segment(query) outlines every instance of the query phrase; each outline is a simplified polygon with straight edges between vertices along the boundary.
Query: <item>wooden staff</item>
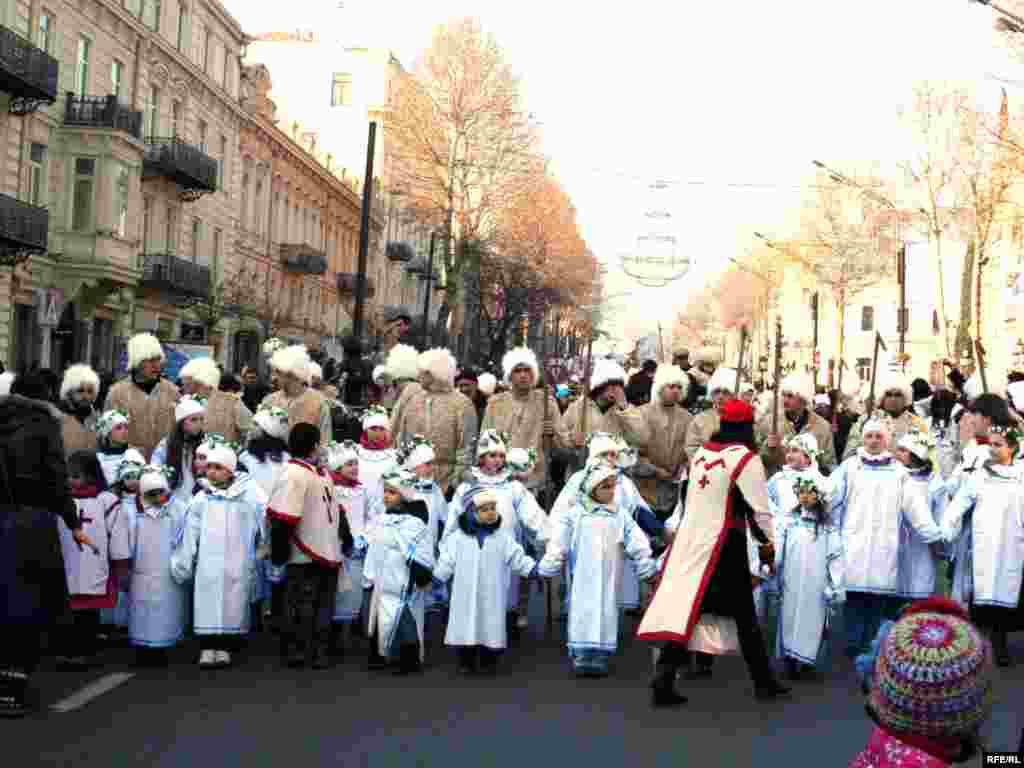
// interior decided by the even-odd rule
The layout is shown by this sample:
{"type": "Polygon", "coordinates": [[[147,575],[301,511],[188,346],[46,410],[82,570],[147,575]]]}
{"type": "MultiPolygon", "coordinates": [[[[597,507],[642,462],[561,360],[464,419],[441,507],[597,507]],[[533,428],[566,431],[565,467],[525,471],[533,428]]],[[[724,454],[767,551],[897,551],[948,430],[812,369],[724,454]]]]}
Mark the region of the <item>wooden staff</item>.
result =
{"type": "MultiPolygon", "coordinates": [[[[542,443],[542,450],[544,451],[545,471],[544,485],[545,491],[545,504],[550,508],[553,504],[550,466],[551,460],[552,443],[551,436],[544,432],[542,443]]],[[[546,622],[549,632],[553,624],[552,591],[550,579],[544,579],[544,589],[546,597],[546,622]]],[[[550,396],[548,392],[548,384],[545,370],[543,391],[543,420],[545,428],[549,419],[549,404],[550,396]]]]}
{"type": "Polygon", "coordinates": [[[738,360],[737,362],[734,392],[735,397],[740,398],[741,373],[747,341],[747,329],[745,325],[740,328],[740,340],[738,360]]]}
{"type": "Polygon", "coordinates": [[[583,399],[579,422],[579,429],[580,433],[585,439],[588,427],[588,416],[590,397],[590,380],[592,361],[592,355],[593,337],[588,343],[586,363],[584,372],[583,391],[583,399]]]}
{"type": "Polygon", "coordinates": [[[980,339],[975,339],[974,345],[978,368],[982,383],[983,393],[987,394],[989,391],[985,362],[986,353],[980,339]]]}
{"type": "Polygon", "coordinates": [[[782,377],[782,330],[781,317],[777,317],[776,324],[775,351],[775,363],[773,393],[772,416],[772,434],[779,435],[779,389],[782,377]]]}
{"type": "Polygon", "coordinates": [[[880,334],[877,330],[873,354],[873,358],[871,379],[869,401],[870,401],[867,413],[869,418],[875,409],[875,393],[879,353],[879,348],[888,351],[880,334]]]}

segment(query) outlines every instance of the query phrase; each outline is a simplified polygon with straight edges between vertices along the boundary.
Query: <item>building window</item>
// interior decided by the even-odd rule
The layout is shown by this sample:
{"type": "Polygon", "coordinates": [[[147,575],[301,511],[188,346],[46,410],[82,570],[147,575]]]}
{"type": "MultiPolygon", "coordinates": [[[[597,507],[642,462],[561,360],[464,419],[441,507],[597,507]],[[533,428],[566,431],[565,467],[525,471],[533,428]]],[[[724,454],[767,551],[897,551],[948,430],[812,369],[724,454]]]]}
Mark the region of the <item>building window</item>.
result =
{"type": "Polygon", "coordinates": [[[144,197],[143,202],[143,217],[142,240],[142,250],[143,254],[148,253],[151,233],[152,219],[152,198],[148,197],[144,197]]]}
{"type": "Polygon", "coordinates": [[[871,371],[871,358],[858,358],[856,364],[856,370],[861,381],[867,381],[870,379],[871,371]]]}
{"type": "Polygon", "coordinates": [[[211,262],[211,272],[215,282],[218,278],[225,279],[228,276],[220,274],[221,262],[222,229],[214,229],[211,262]]]}
{"type": "Polygon", "coordinates": [[[122,93],[122,89],[124,65],[121,61],[114,59],[111,65],[111,84],[112,94],[120,100],[122,93]]]}
{"type": "Polygon", "coordinates": [[[182,126],[182,105],[180,101],[174,100],[172,103],[172,137],[180,137],[183,135],[182,126]]]}
{"type": "Polygon", "coordinates": [[[145,25],[155,32],[159,32],[162,12],[162,5],[161,0],[143,0],[142,13],[142,20],[145,25]]]}
{"type": "Polygon", "coordinates": [[[159,126],[159,112],[160,90],[155,86],[151,86],[149,95],[145,105],[144,120],[144,136],[148,138],[158,136],[159,126]]]}
{"type": "Polygon", "coordinates": [[[196,218],[192,221],[191,246],[191,259],[193,263],[199,263],[200,255],[200,250],[202,234],[202,224],[200,219],[196,218]]]}
{"type": "Polygon", "coordinates": [[[203,42],[202,43],[201,63],[203,71],[208,73],[211,46],[212,42],[211,33],[211,29],[209,26],[205,26],[202,31],[201,38],[203,42]]]}
{"type": "Polygon", "coordinates": [[[46,52],[51,53],[52,18],[50,13],[44,10],[40,14],[38,22],[37,35],[37,47],[46,52]]]}
{"type": "Polygon", "coordinates": [[[95,165],[96,161],[92,158],[75,158],[72,209],[72,231],[84,231],[90,229],[92,225],[95,165]]]}
{"type": "Polygon", "coordinates": [[[255,229],[259,235],[263,235],[263,221],[260,215],[261,211],[263,187],[262,181],[257,181],[255,189],[254,200],[255,208],[254,217],[255,229]]]}
{"type": "Polygon", "coordinates": [[[867,332],[874,330],[874,308],[870,306],[862,306],[861,323],[861,330],[867,332]]]}
{"type": "Polygon", "coordinates": [[[225,44],[222,77],[222,85],[226,90],[228,87],[229,74],[230,72],[231,52],[227,44],[225,44]]]}
{"type": "Polygon", "coordinates": [[[178,219],[178,210],[172,205],[168,205],[167,212],[165,242],[167,253],[174,254],[177,252],[177,247],[179,234],[178,219]]]}
{"type": "Polygon", "coordinates": [[[75,77],[75,90],[78,95],[82,96],[86,95],[89,82],[89,63],[91,51],[91,42],[87,37],[81,36],[78,41],[75,77]]]}
{"type": "Polygon", "coordinates": [[[200,149],[206,154],[208,151],[207,142],[208,128],[208,124],[201,119],[198,124],[199,142],[200,149]]]}
{"type": "Polygon", "coordinates": [[[45,171],[46,146],[32,142],[29,153],[30,158],[29,181],[29,203],[38,206],[45,206],[47,189],[45,171]]]}
{"type": "Polygon", "coordinates": [[[184,48],[186,44],[187,30],[188,25],[187,20],[187,10],[183,7],[179,8],[178,22],[176,36],[176,43],[178,50],[184,52],[184,48]]]}
{"type": "Polygon", "coordinates": [[[333,76],[331,96],[331,106],[349,106],[351,102],[351,75],[348,73],[335,73],[333,76]]]}
{"type": "Polygon", "coordinates": [[[119,237],[123,238],[127,237],[128,208],[129,204],[129,187],[130,177],[128,167],[123,163],[118,162],[116,167],[114,216],[115,214],[115,229],[119,237]]]}
{"type": "Polygon", "coordinates": [[[223,134],[220,138],[220,161],[218,185],[221,190],[227,191],[227,185],[226,181],[229,175],[228,139],[223,134]]]}
{"type": "Polygon", "coordinates": [[[243,229],[247,229],[249,222],[249,208],[248,203],[249,199],[248,190],[250,178],[248,173],[244,173],[241,186],[240,195],[240,209],[241,225],[243,229]]]}

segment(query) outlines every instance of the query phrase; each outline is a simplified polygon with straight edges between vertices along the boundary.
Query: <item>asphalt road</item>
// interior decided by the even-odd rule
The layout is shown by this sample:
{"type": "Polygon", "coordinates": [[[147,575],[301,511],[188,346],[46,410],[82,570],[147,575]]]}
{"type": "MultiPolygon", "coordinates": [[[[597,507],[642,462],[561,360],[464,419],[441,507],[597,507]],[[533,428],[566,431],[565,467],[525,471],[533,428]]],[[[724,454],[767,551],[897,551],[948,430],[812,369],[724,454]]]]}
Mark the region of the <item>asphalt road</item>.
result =
{"type": "MultiPolygon", "coordinates": [[[[456,677],[453,653],[442,646],[439,626],[430,632],[427,668],[421,677],[407,678],[367,671],[362,646],[329,671],[287,670],[279,663],[273,638],[258,635],[233,669],[203,672],[196,665],[194,643],[180,649],[167,670],[135,670],[129,649],[108,649],[103,668],[79,673],[58,672],[48,660],[37,677],[38,712],[23,721],[0,722],[1,764],[15,768],[35,766],[143,766],[150,768],[225,766],[328,766],[394,768],[446,766],[596,768],[602,766],[751,766],[755,765],[844,766],[863,746],[871,728],[848,661],[833,656],[821,682],[797,682],[791,701],[766,703],[755,702],[742,660],[736,656],[717,660],[713,679],[681,683],[691,702],[677,711],[654,711],[649,705],[650,647],[631,638],[637,620],[624,618],[625,639],[610,679],[579,681],[570,675],[563,643],[564,624],[546,633],[540,599],[533,600],[532,626],[506,654],[496,679],[456,677]],[[50,707],[115,672],[136,675],[73,711],[57,712],[50,707]]],[[[1012,638],[1017,665],[998,674],[994,716],[985,734],[995,749],[1016,748],[1024,722],[1024,633],[1012,638]]]]}

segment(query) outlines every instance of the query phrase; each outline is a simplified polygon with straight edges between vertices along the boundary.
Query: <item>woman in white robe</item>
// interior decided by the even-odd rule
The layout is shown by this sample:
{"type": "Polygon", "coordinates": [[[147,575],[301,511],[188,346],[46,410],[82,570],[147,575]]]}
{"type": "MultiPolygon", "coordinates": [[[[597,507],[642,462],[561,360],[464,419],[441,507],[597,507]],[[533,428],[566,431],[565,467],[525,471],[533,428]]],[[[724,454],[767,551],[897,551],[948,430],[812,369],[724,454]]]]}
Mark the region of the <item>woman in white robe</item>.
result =
{"type": "MultiPolygon", "coordinates": [[[[418,435],[403,447],[401,454],[402,469],[416,474],[415,497],[425,503],[428,509],[428,517],[427,526],[431,549],[436,558],[439,554],[439,545],[447,520],[449,507],[442,491],[434,479],[434,464],[436,453],[431,442],[418,435]]],[[[446,584],[435,579],[426,599],[426,610],[430,612],[439,610],[448,604],[449,597],[446,584]]]]}
{"type": "Polygon", "coordinates": [[[187,395],[182,397],[175,409],[176,426],[173,432],[162,439],[153,451],[151,463],[160,466],[169,465],[175,473],[172,483],[172,490],[177,499],[187,505],[192,498],[198,478],[193,471],[193,463],[196,453],[206,438],[203,431],[206,410],[204,399],[187,395]]]}
{"type": "Polygon", "coordinates": [[[569,654],[577,675],[602,677],[608,674],[608,659],[617,651],[619,616],[618,602],[626,558],[634,563],[636,573],[646,581],[657,574],[648,538],[623,508],[613,506],[618,476],[618,469],[599,460],[588,467],[582,486],[587,495],[567,512],[559,514],[551,523],[551,540],[539,567],[540,576],[551,577],[557,575],[568,558],[572,579],[568,632],[569,654]]]}
{"type": "Polygon", "coordinates": [[[930,433],[910,431],[901,439],[894,453],[896,458],[909,470],[905,488],[909,497],[904,508],[904,519],[901,525],[899,559],[899,593],[904,599],[912,601],[930,597],[935,593],[938,561],[933,546],[937,540],[927,541],[922,538],[911,521],[913,514],[926,515],[932,524],[938,525],[946,505],[946,483],[932,465],[930,455],[936,447],[936,442],[930,433]]]}
{"type": "Polygon", "coordinates": [[[168,480],[164,468],[151,465],[144,468],[139,479],[139,494],[141,509],[137,512],[130,585],[130,611],[129,636],[132,644],[138,648],[138,657],[141,664],[167,664],[166,649],[177,644],[184,634],[189,596],[187,590],[174,579],[170,566],[173,549],[180,544],[184,531],[185,507],[171,497],[168,480]]]}
{"type": "Polygon", "coordinates": [[[535,574],[537,561],[529,557],[500,519],[500,496],[493,488],[477,487],[463,495],[464,509],[457,522],[457,527],[443,537],[434,577],[441,581],[452,580],[448,626],[444,643],[457,649],[460,671],[466,673],[477,671],[494,672],[500,655],[507,646],[506,616],[510,594],[508,588],[511,572],[527,579],[535,574]]]}

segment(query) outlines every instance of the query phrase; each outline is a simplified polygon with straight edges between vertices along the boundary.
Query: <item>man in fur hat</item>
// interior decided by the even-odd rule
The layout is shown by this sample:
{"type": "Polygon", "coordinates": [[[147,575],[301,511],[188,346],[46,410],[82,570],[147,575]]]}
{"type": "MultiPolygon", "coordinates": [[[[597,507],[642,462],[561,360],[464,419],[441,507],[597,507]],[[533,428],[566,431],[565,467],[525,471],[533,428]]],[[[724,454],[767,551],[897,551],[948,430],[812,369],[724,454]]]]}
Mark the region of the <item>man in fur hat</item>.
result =
{"type": "Polygon", "coordinates": [[[417,380],[419,376],[419,353],[414,347],[404,344],[396,344],[388,353],[384,367],[390,385],[384,394],[383,401],[387,407],[396,407],[408,385],[414,385],[418,388],[417,380]]]}
{"type": "Polygon", "coordinates": [[[176,425],[174,411],[180,395],[178,388],[172,383],[160,377],[165,357],[160,341],[152,334],[142,333],[134,336],[129,340],[127,348],[128,377],[115,383],[108,393],[104,410],[118,409],[130,414],[128,444],[137,448],[148,461],[160,440],[173,431],[176,425]]]}
{"type": "MultiPolygon", "coordinates": [[[[736,370],[732,368],[720,368],[705,382],[708,394],[712,402],[712,407],[698,413],[690,422],[685,440],[686,456],[693,456],[700,447],[710,439],[711,435],[718,431],[720,424],[720,409],[724,403],[734,395],[733,389],[736,385],[736,370]]],[[[691,383],[693,380],[693,369],[691,369],[691,383]]]]}
{"type": "Polygon", "coordinates": [[[396,308],[386,312],[384,319],[386,327],[383,334],[381,348],[384,355],[389,355],[392,349],[401,343],[411,326],[412,320],[411,314],[405,308],[396,308]]]}
{"type": "Polygon", "coordinates": [[[482,421],[487,404],[487,397],[480,392],[479,385],[480,372],[474,366],[464,366],[456,373],[455,384],[456,388],[473,403],[476,413],[478,423],[482,421]]]}
{"type": "Polygon", "coordinates": [[[277,350],[271,359],[270,365],[276,372],[281,388],[265,398],[261,406],[267,408],[276,407],[287,411],[289,415],[289,427],[293,428],[296,424],[305,423],[315,426],[320,430],[321,447],[328,445],[332,439],[332,421],[331,410],[327,401],[320,393],[310,387],[311,377],[310,359],[304,346],[296,345],[277,350]]]}
{"type": "Polygon", "coordinates": [[[685,440],[692,417],[682,406],[691,380],[679,366],[658,366],[653,382],[651,402],[641,408],[649,436],[645,445],[641,447],[641,460],[654,468],[654,476],[647,478],[635,477],[639,490],[652,509],[666,517],[674,507],[679,495],[679,479],[687,464],[685,440]]]}
{"type": "Polygon", "coordinates": [[[59,405],[62,415],[62,431],[65,456],[69,457],[77,451],[95,451],[97,447],[96,423],[98,418],[94,406],[99,390],[99,377],[89,365],[79,364],[70,366],[65,373],[61,384],[59,405]]]}
{"type": "Polygon", "coordinates": [[[757,425],[757,440],[761,447],[761,457],[769,478],[781,469],[784,459],[781,448],[786,440],[794,435],[809,434],[814,437],[820,452],[818,459],[822,472],[827,474],[837,466],[831,424],[811,409],[814,401],[814,387],[812,379],[805,374],[794,373],[782,379],[779,392],[782,411],[779,415],[778,423],[780,434],[772,434],[772,415],[770,406],[757,425]]]}
{"type": "Polygon", "coordinates": [[[228,393],[220,391],[221,370],[212,358],[204,357],[190,360],[181,370],[179,376],[183,393],[203,398],[207,401],[204,422],[204,432],[221,434],[230,442],[240,443],[247,436],[252,424],[252,414],[242,400],[233,397],[228,393]]]}
{"type": "Polygon", "coordinates": [[[722,361],[722,354],[720,350],[714,347],[702,347],[691,358],[692,366],[686,371],[691,379],[691,383],[685,407],[693,413],[701,399],[711,395],[708,386],[711,378],[722,361]]]}
{"type": "MultiPolygon", "coordinates": [[[[625,394],[626,373],[620,365],[609,358],[595,361],[591,377],[589,398],[580,398],[571,404],[562,417],[556,431],[556,440],[560,448],[578,451],[583,448],[591,435],[597,432],[603,432],[620,437],[632,446],[639,449],[646,444],[648,436],[643,416],[639,409],[628,405],[625,394]]],[[[581,468],[585,460],[585,451],[583,456],[577,456],[576,465],[569,470],[581,468]]]]}
{"type": "Polygon", "coordinates": [[[536,387],[539,376],[539,365],[535,354],[525,346],[508,351],[502,361],[505,382],[510,390],[490,397],[482,422],[482,430],[493,429],[509,435],[508,449],[519,448],[536,451],[537,462],[526,483],[529,490],[536,495],[543,487],[546,475],[546,462],[551,458],[545,455],[544,437],[554,437],[554,425],[560,414],[554,399],[544,390],[536,387]]]}
{"type": "MultiPolygon", "coordinates": [[[[929,428],[926,422],[912,412],[913,398],[910,380],[903,374],[896,372],[879,370],[876,384],[879,399],[878,408],[890,418],[890,444],[896,444],[910,431],[928,432],[929,428]]],[[[850,432],[843,456],[844,460],[854,455],[863,444],[863,429],[870,417],[866,414],[859,419],[850,432]]]]}
{"type": "Polygon", "coordinates": [[[391,417],[391,434],[397,444],[402,444],[419,434],[433,444],[435,452],[435,481],[449,499],[460,482],[463,474],[475,466],[475,443],[477,431],[477,419],[473,403],[455,388],[456,362],[450,351],[441,347],[421,353],[418,361],[419,383],[407,386],[396,404],[391,417]]]}
{"type": "Polygon", "coordinates": [[[690,352],[688,348],[684,347],[679,347],[673,350],[673,354],[672,365],[677,366],[687,373],[691,365],[690,360],[690,352]]]}
{"type": "Polygon", "coordinates": [[[626,391],[627,400],[631,405],[642,406],[651,402],[653,384],[658,367],[657,361],[650,359],[643,362],[640,370],[632,375],[629,379],[626,391]]]}

